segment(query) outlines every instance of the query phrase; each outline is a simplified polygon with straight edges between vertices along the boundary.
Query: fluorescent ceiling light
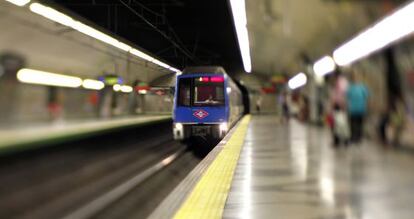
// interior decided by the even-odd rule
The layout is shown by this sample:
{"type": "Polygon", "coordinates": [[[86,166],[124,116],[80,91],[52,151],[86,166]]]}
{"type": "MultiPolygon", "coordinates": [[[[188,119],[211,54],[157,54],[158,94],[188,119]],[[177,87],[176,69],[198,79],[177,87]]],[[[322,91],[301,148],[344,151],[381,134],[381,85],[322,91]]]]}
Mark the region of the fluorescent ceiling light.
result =
{"type": "Polygon", "coordinates": [[[303,73],[299,73],[288,81],[288,84],[289,88],[293,90],[302,86],[306,84],[307,82],[307,78],[305,74],[303,73]]]}
{"type": "Polygon", "coordinates": [[[14,4],[18,6],[24,6],[31,1],[29,0],[5,0],[7,1],[14,4]]]}
{"type": "Polygon", "coordinates": [[[177,74],[175,75],[181,75],[182,73],[183,72],[175,68],[171,67],[169,69],[174,72],[177,74]]]}
{"type": "Polygon", "coordinates": [[[237,35],[239,45],[241,53],[244,69],[246,72],[250,73],[252,69],[251,63],[251,59],[249,42],[247,26],[247,18],[246,11],[245,0],[230,0],[231,7],[237,35]]]}
{"type": "Polygon", "coordinates": [[[180,70],[173,68],[169,65],[158,60],[140,51],[135,49],[131,49],[130,52],[130,53],[155,64],[166,69],[176,72],[180,70]]]}
{"type": "Polygon", "coordinates": [[[170,69],[171,65],[170,67],[169,65],[162,62],[156,59],[155,58],[152,62],[157,65],[167,69],[170,69]]]}
{"type": "Polygon", "coordinates": [[[171,67],[168,69],[170,70],[177,73],[180,72],[181,72],[181,71],[175,68],[171,67]]]}
{"type": "Polygon", "coordinates": [[[319,60],[314,64],[313,69],[316,75],[321,76],[323,76],[334,71],[336,67],[336,65],[333,59],[329,56],[325,56],[319,60]]]}
{"type": "MultiPolygon", "coordinates": [[[[76,20],[71,17],[64,14],[50,7],[43,5],[39,3],[32,3],[30,6],[30,10],[35,13],[61,24],[72,28],[80,32],[93,38],[115,47],[126,52],[128,52],[140,58],[153,63],[162,67],[168,70],[172,67],[134,48],[129,45],[122,42],[106,34],[76,20]]],[[[175,69],[171,71],[178,72],[180,70],[175,69]]]]}
{"type": "Polygon", "coordinates": [[[125,93],[129,93],[133,91],[133,88],[130,86],[125,85],[121,86],[121,91],[125,93]]]}
{"type": "Polygon", "coordinates": [[[104,88],[105,86],[106,85],[102,82],[97,80],[88,79],[84,79],[86,80],[83,80],[82,87],[86,88],[84,89],[100,90],[104,88]]]}
{"type": "Polygon", "coordinates": [[[132,48],[128,45],[119,41],[114,38],[95,29],[78,21],[77,21],[70,17],[50,7],[48,7],[38,3],[34,3],[30,5],[31,11],[63,25],[68,26],[84,34],[103,42],[118,48],[127,52],[132,48]]]}
{"type": "Polygon", "coordinates": [[[71,27],[76,30],[84,34],[96,39],[113,46],[118,48],[124,51],[128,52],[131,48],[130,46],[119,41],[114,38],[95,29],[78,21],[74,22],[71,27]]]}
{"type": "Polygon", "coordinates": [[[121,90],[121,86],[123,85],[116,84],[114,85],[113,86],[113,90],[117,92],[119,92],[121,90]]]}
{"type": "Polygon", "coordinates": [[[132,48],[129,52],[134,55],[147,61],[151,62],[155,59],[150,56],[138,50],[133,48],[133,50],[132,48]]]}
{"type": "Polygon", "coordinates": [[[362,58],[367,56],[376,51],[414,32],[414,2],[412,2],[401,8],[390,15],[384,18],[373,26],[369,28],[335,50],[333,55],[336,63],[341,66],[346,66],[362,58]]]}
{"type": "Polygon", "coordinates": [[[125,85],[116,84],[113,86],[113,90],[117,92],[120,92],[129,93],[133,91],[133,88],[131,86],[125,85]]]}
{"type": "Polygon", "coordinates": [[[40,15],[51,20],[66,26],[72,26],[74,22],[74,20],[70,17],[54,9],[43,5],[39,3],[32,3],[30,6],[30,10],[35,13],[40,15]]]}
{"type": "Polygon", "coordinates": [[[69,76],[60,74],[46,72],[37,70],[29,69],[24,68],[24,69],[19,70],[17,74],[17,78],[20,82],[34,84],[47,85],[51,86],[66,87],[72,87],[74,88],[79,87],[82,85],[82,81],[83,80],[78,77],[69,76]]]}

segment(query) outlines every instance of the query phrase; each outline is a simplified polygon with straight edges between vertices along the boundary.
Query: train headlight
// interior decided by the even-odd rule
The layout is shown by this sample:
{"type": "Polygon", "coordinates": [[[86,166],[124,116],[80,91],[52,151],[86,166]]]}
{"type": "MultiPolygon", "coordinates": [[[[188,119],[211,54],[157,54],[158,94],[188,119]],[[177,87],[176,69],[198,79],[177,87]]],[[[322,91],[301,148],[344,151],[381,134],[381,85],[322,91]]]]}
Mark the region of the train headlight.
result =
{"type": "Polygon", "coordinates": [[[221,132],[227,132],[228,128],[228,127],[227,123],[222,123],[219,125],[220,131],[221,132]]]}
{"type": "Polygon", "coordinates": [[[180,123],[175,123],[175,128],[180,130],[183,129],[183,125],[180,123]]]}

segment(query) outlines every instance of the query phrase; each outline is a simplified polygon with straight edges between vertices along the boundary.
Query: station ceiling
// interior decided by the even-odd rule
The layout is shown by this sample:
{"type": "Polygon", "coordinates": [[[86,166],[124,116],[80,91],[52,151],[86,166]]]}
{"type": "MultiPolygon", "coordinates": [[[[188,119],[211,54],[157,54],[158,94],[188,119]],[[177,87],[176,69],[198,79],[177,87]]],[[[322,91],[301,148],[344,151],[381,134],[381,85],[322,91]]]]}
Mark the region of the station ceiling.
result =
{"type": "Polygon", "coordinates": [[[388,12],[404,1],[376,0],[246,0],[249,35],[253,70],[259,72],[267,74],[295,74],[301,71],[306,71],[305,65],[314,63],[314,62],[325,55],[332,55],[333,50],[356,34],[367,27],[388,12]]]}
{"type": "MultiPolygon", "coordinates": [[[[190,65],[204,65],[208,64],[221,65],[231,71],[239,71],[243,68],[230,9],[228,0],[69,0],[53,0],[53,2],[68,9],[101,27],[130,41],[155,55],[180,68],[190,65]]],[[[405,0],[246,0],[248,27],[252,60],[253,72],[266,75],[285,74],[293,74],[304,70],[304,66],[308,63],[312,63],[324,55],[329,55],[338,46],[394,8],[405,2],[405,0]]]]}
{"type": "Polygon", "coordinates": [[[203,65],[214,64],[223,65],[228,68],[242,66],[230,11],[226,0],[69,0],[53,0],[54,2],[87,19],[111,32],[128,40],[177,67],[182,68],[188,65],[203,65]]]}

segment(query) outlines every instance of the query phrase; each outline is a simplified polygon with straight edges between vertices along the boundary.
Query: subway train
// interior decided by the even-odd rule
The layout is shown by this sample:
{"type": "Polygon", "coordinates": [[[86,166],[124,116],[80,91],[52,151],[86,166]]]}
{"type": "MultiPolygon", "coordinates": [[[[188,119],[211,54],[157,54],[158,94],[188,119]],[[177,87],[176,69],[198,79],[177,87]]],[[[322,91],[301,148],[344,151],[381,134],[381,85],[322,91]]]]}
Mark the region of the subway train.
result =
{"type": "Polygon", "coordinates": [[[177,76],[175,91],[173,114],[173,129],[174,139],[184,141],[196,138],[208,140],[218,140],[223,138],[231,127],[241,118],[244,110],[241,91],[233,80],[228,76],[223,67],[215,66],[206,66],[202,67],[188,67],[184,69],[182,74],[177,76]]]}

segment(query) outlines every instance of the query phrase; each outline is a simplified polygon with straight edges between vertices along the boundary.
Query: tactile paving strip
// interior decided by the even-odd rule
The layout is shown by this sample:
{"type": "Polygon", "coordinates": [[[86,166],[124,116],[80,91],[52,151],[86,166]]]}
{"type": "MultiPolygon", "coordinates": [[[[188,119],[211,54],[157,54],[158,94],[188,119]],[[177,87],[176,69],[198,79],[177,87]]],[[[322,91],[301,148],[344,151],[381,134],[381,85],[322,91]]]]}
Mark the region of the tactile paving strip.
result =
{"type": "Polygon", "coordinates": [[[218,219],[222,217],[224,207],[231,185],[234,173],[244,141],[250,119],[250,116],[245,116],[235,132],[228,141],[223,149],[207,170],[181,207],[176,213],[174,217],[176,219],[182,219],[195,218],[200,219],[204,218],[209,219],[218,219]]]}

